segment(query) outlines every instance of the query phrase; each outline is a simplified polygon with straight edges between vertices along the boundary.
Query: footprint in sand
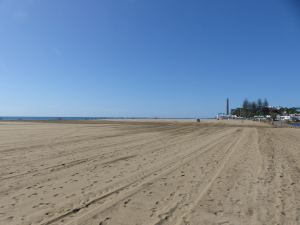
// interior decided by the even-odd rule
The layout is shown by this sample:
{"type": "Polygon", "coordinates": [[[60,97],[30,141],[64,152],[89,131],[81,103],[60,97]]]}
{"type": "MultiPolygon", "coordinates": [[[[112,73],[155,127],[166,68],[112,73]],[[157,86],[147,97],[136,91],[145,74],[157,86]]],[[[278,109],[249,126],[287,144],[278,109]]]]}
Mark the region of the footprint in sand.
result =
{"type": "Polygon", "coordinates": [[[39,204],[32,207],[33,208],[40,208],[46,205],[49,205],[51,203],[39,203],[39,204]]]}
{"type": "Polygon", "coordinates": [[[223,222],[219,222],[218,225],[229,225],[229,222],[227,221],[223,222]]]}
{"type": "Polygon", "coordinates": [[[72,194],[72,195],[67,196],[64,198],[68,198],[76,196],[76,194],[72,194]]]}
{"type": "Polygon", "coordinates": [[[24,221],[28,219],[28,216],[27,215],[23,215],[21,218],[22,221],[24,221]]]}
{"type": "Polygon", "coordinates": [[[12,216],[10,217],[8,217],[7,220],[13,220],[14,217],[12,216]]]}
{"type": "Polygon", "coordinates": [[[55,214],[52,212],[48,212],[44,214],[47,216],[53,216],[55,214]]]}
{"type": "Polygon", "coordinates": [[[168,220],[170,217],[170,213],[163,213],[165,214],[160,214],[158,217],[161,219],[168,220]]]}
{"type": "Polygon", "coordinates": [[[153,217],[155,214],[157,210],[156,208],[152,208],[150,211],[151,211],[150,217],[153,217]]]}
{"type": "Polygon", "coordinates": [[[128,200],[124,202],[124,207],[128,206],[127,205],[131,200],[132,199],[128,199],[128,200]]]}
{"type": "Polygon", "coordinates": [[[216,216],[222,216],[224,212],[222,211],[218,211],[214,213],[216,216]]]}
{"type": "Polygon", "coordinates": [[[38,195],[38,193],[34,193],[30,195],[29,194],[28,198],[33,197],[37,195],[38,195]]]}
{"type": "Polygon", "coordinates": [[[107,218],[99,223],[99,225],[107,225],[108,223],[111,219],[109,216],[108,218],[107,218]]]}

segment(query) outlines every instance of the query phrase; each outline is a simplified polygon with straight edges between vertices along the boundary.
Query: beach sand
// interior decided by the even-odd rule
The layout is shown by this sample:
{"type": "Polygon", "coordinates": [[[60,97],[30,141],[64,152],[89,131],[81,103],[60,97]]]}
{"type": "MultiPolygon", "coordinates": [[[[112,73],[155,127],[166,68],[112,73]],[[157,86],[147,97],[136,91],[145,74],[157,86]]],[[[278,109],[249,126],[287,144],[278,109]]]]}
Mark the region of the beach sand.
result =
{"type": "Polygon", "coordinates": [[[300,129],[284,128],[274,128],[266,124],[252,121],[202,120],[199,124],[195,120],[184,120],[138,119],[124,120],[109,120],[47,121],[0,121],[0,224],[93,224],[97,225],[112,224],[235,224],[300,224],[300,149],[299,145],[300,129]]]}

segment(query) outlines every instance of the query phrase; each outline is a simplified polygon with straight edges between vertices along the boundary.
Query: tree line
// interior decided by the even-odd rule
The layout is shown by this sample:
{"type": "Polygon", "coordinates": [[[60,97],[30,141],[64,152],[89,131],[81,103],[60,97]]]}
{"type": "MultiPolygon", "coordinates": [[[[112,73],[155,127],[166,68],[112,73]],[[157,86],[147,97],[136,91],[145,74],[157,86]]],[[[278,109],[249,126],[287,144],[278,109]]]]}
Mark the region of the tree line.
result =
{"type": "Polygon", "coordinates": [[[242,108],[239,108],[232,110],[231,114],[234,115],[248,118],[256,116],[264,116],[271,115],[272,119],[276,117],[276,115],[280,115],[284,113],[289,114],[291,114],[300,113],[300,107],[291,107],[293,108],[282,107],[279,109],[271,108],[267,107],[269,106],[268,100],[265,98],[263,102],[260,98],[256,101],[250,101],[249,102],[247,98],[245,98],[242,105],[242,108]]]}

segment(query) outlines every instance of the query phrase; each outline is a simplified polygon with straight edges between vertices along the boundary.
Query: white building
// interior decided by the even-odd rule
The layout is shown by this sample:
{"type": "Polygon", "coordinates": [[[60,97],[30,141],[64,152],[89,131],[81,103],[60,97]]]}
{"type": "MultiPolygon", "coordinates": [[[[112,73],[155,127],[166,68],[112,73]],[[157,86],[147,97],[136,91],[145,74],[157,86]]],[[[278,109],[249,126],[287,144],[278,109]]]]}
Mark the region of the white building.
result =
{"type": "Polygon", "coordinates": [[[287,120],[291,120],[291,116],[279,116],[278,114],[277,119],[282,121],[287,120]]]}
{"type": "Polygon", "coordinates": [[[293,121],[293,118],[300,120],[300,115],[296,114],[291,114],[288,116],[279,116],[278,114],[277,118],[278,120],[285,121],[290,120],[288,121],[293,121]]]}
{"type": "Polygon", "coordinates": [[[217,117],[217,119],[235,119],[238,117],[235,115],[224,115],[218,114],[217,117]]]}
{"type": "Polygon", "coordinates": [[[277,110],[281,110],[279,109],[283,107],[279,106],[269,105],[268,108],[270,109],[277,110]]]}

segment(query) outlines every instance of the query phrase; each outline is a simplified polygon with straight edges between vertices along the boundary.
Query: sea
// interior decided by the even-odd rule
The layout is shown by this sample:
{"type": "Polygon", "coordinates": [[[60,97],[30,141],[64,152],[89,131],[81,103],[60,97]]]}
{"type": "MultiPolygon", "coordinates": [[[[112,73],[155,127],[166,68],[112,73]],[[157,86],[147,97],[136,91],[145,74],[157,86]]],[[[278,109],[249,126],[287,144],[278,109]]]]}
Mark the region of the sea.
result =
{"type": "MultiPolygon", "coordinates": [[[[152,119],[149,117],[26,117],[18,116],[20,117],[15,116],[11,117],[12,116],[0,116],[0,120],[38,120],[78,120],[97,119],[135,119],[152,119]]],[[[166,119],[196,119],[194,118],[163,118],[166,119]]]]}
{"type": "Polygon", "coordinates": [[[300,126],[300,123],[290,123],[290,125],[296,126],[300,126]]]}
{"type": "Polygon", "coordinates": [[[78,120],[95,119],[112,119],[116,117],[16,117],[2,116],[4,117],[0,117],[0,120],[60,120],[58,119],[65,120],[78,120]]]}

